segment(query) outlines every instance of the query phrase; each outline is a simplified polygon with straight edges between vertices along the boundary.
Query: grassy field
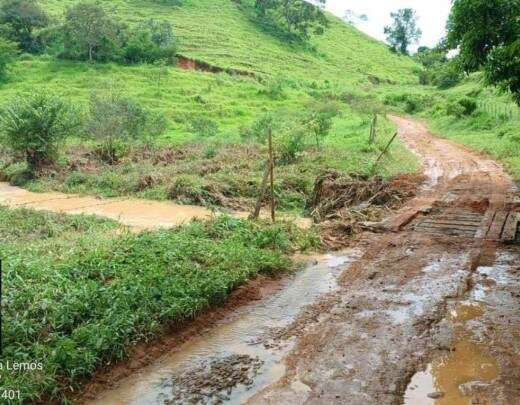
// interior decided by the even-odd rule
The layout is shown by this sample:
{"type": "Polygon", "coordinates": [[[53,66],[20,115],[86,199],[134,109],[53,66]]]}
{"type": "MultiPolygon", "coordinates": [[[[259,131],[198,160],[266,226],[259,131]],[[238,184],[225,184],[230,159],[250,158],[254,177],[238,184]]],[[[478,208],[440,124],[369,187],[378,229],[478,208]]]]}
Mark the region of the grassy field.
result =
{"type": "Polygon", "coordinates": [[[13,362],[35,361],[43,363],[43,369],[30,372],[2,372],[2,386],[19,388],[25,401],[48,398],[61,399],[97,368],[122,357],[133,343],[153,338],[165,325],[178,323],[194,317],[209,306],[221,304],[233,289],[259,273],[273,275],[293,268],[287,255],[295,250],[316,247],[317,241],[311,234],[283,224],[269,225],[225,218],[206,223],[195,223],[177,229],[137,234],[128,233],[113,222],[96,219],[92,217],[55,215],[22,210],[10,210],[0,207],[0,257],[4,258],[3,358],[13,362]]]}
{"type": "MultiPolygon", "coordinates": [[[[119,83],[126,93],[149,108],[164,113],[169,122],[167,133],[155,142],[159,155],[182,156],[182,159],[163,159],[147,155],[138,144],[116,165],[108,165],[95,158],[96,143],[85,139],[70,139],[55,168],[41,178],[28,182],[24,181],[25,164],[12,161],[8,154],[0,152],[0,177],[36,191],[53,190],[108,196],[130,195],[154,199],[172,199],[178,202],[249,209],[258,191],[265,160],[265,146],[242,135],[268,114],[274,115],[281,129],[275,132],[275,144],[283,142],[283,131],[292,129],[316,103],[335,103],[340,112],[321,148],[313,147],[313,137],[306,137],[299,158],[279,168],[276,186],[280,209],[303,211],[317,174],[329,169],[360,174],[379,174],[386,177],[417,170],[416,158],[398,142],[381,165],[373,169],[372,164],[394,131],[393,125],[383,118],[379,120],[379,138],[376,145],[367,145],[372,110],[382,110],[381,105],[373,95],[374,91],[391,93],[398,88],[418,82],[412,70],[416,66],[411,59],[393,54],[386,47],[330,15],[331,25],[324,36],[313,38],[308,45],[286,43],[251,20],[249,11],[231,1],[187,0],[181,8],[151,1],[101,1],[100,3],[131,25],[151,17],[170,20],[178,37],[181,54],[217,65],[251,71],[257,78],[190,71],[171,66],[159,82],[156,75],[160,68],[148,65],[128,66],[113,64],[93,64],[60,60],[48,55],[40,56],[22,55],[12,68],[9,80],[0,85],[0,96],[6,100],[18,94],[29,94],[39,89],[62,95],[85,110],[91,91],[109,83],[119,83]],[[194,133],[190,123],[199,118],[210,120],[216,128],[209,137],[194,133]],[[239,161],[230,155],[235,152],[248,158],[239,161]]],[[[40,2],[56,18],[60,18],[70,1],[46,1],[40,2]]]]}

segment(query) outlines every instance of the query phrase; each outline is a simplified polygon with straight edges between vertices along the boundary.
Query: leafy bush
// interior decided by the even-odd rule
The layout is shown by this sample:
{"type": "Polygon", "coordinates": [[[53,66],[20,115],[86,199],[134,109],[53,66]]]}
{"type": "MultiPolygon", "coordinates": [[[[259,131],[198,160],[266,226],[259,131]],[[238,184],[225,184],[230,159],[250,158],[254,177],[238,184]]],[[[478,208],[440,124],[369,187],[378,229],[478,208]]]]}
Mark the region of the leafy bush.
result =
{"type": "Polygon", "coordinates": [[[140,137],[148,137],[147,141],[151,143],[150,139],[160,135],[165,131],[167,124],[165,117],[159,113],[154,113],[141,106],[138,102],[126,96],[117,87],[109,86],[104,89],[92,92],[90,99],[90,119],[87,126],[87,131],[92,137],[101,141],[101,157],[110,164],[117,162],[126,149],[123,143],[130,139],[136,139],[140,137]]]}
{"type": "Polygon", "coordinates": [[[473,114],[477,109],[477,103],[473,100],[469,98],[465,97],[456,101],[452,101],[447,104],[446,109],[447,114],[460,118],[464,116],[469,116],[473,114]]]}
{"type": "Polygon", "coordinates": [[[79,116],[74,108],[60,98],[46,93],[38,93],[29,97],[17,97],[6,104],[0,113],[0,133],[3,139],[12,150],[24,155],[29,171],[32,175],[38,174],[43,167],[54,162],[59,150],[67,136],[71,135],[78,128],[80,123],[79,116]]]}
{"type": "Polygon", "coordinates": [[[172,63],[174,62],[177,49],[176,40],[173,34],[172,26],[169,22],[150,19],[139,26],[130,36],[124,50],[126,63],[133,63],[144,62],[148,63],[155,62],[160,60],[172,63]]]}
{"type": "Polygon", "coordinates": [[[468,116],[471,115],[477,110],[478,106],[475,100],[471,100],[473,99],[466,97],[461,99],[457,102],[464,108],[464,115],[468,116]]]}
{"type": "Polygon", "coordinates": [[[432,80],[431,78],[432,83],[441,89],[447,89],[453,87],[461,82],[463,76],[459,68],[455,62],[448,62],[450,63],[440,64],[432,68],[431,74],[432,80]]]}
{"type": "Polygon", "coordinates": [[[266,114],[256,119],[250,127],[244,127],[240,130],[242,139],[250,140],[254,140],[261,143],[265,143],[267,136],[267,132],[269,128],[273,128],[275,125],[275,120],[273,114],[266,114]]]}
{"type": "Polygon", "coordinates": [[[275,137],[275,149],[278,156],[278,160],[280,164],[290,164],[298,160],[307,147],[305,141],[308,135],[307,128],[300,126],[295,127],[287,128],[275,137]]]}
{"type": "Polygon", "coordinates": [[[403,93],[401,94],[393,94],[385,96],[384,100],[384,104],[389,105],[395,106],[403,109],[407,113],[411,114],[420,112],[426,109],[431,106],[431,98],[425,95],[403,93]]]}
{"type": "Polygon", "coordinates": [[[319,103],[311,107],[311,112],[309,116],[304,119],[304,123],[314,135],[317,147],[320,148],[320,140],[326,137],[332,127],[333,120],[339,113],[339,106],[333,102],[322,102],[324,103],[319,103]]]}
{"type": "Polygon", "coordinates": [[[15,44],[4,39],[0,37],[0,80],[4,80],[6,78],[9,64],[12,60],[15,54],[17,49],[15,44]]]}
{"type": "Polygon", "coordinates": [[[266,95],[272,99],[282,99],[286,98],[285,89],[285,85],[286,83],[284,78],[278,76],[267,80],[265,83],[264,88],[261,93],[266,95]]]}
{"type": "Polygon", "coordinates": [[[217,122],[209,118],[202,116],[199,116],[192,118],[190,122],[188,127],[189,131],[198,135],[202,137],[209,137],[214,135],[218,133],[219,129],[217,122]]]}

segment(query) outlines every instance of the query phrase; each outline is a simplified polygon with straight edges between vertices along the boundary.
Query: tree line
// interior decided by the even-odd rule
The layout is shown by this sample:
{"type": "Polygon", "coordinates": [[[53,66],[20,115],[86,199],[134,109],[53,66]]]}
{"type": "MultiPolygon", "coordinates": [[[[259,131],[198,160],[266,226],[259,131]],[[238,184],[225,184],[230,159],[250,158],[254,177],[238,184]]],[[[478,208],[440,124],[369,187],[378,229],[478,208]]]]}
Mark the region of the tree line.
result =
{"type": "Polygon", "coordinates": [[[19,52],[36,54],[46,52],[61,58],[83,61],[117,62],[130,64],[137,63],[149,63],[159,61],[170,63],[174,62],[177,49],[177,40],[174,34],[172,25],[166,21],[150,19],[139,24],[131,29],[114,15],[105,10],[99,3],[82,0],[67,9],[62,20],[56,21],[51,18],[36,0],[2,0],[0,4],[0,77],[5,75],[8,62],[19,52]]]}

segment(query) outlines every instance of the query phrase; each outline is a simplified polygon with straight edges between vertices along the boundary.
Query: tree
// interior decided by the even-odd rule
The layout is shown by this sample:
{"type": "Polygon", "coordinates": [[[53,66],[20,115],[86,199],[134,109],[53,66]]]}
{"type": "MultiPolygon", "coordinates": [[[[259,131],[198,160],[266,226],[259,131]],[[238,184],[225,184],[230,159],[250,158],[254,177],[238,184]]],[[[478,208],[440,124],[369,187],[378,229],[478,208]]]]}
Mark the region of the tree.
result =
{"type": "Polygon", "coordinates": [[[172,64],[175,60],[177,45],[172,26],[169,22],[151,19],[141,24],[136,30],[132,33],[125,47],[125,60],[129,63],[165,61],[172,64]]]}
{"type": "Polygon", "coordinates": [[[0,80],[6,79],[8,65],[13,58],[17,51],[17,46],[13,43],[6,40],[0,37],[0,80]]]}
{"type": "Polygon", "coordinates": [[[73,133],[79,125],[78,116],[73,108],[59,97],[42,92],[26,98],[18,97],[8,103],[0,112],[0,134],[8,146],[16,152],[23,153],[27,163],[29,172],[33,175],[37,174],[44,166],[53,162],[65,138],[73,133]]]}
{"type": "Polygon", "coordinates": [[[414,59],[425,67],[430,68],[438,64],[446,63],[448,60],[447,54],[447,50],[439,45],[437,47],[431,48],[423,46],[419,47],[417,52],[414,56],[414,59]]]}
{"type": "Polygon", "coordinates": [[[46,27],[49,22],[48,16],[35,0],[5,0],[0,7],[0,22],[3,26],[2,29],[7,37],[11,40],[18,43],[22,50],[28,52],[38,52],[41,48],[34,34],[34,30],[46,27]]]}
{"type": "Polygon", "coordinates": [[[116,60],[120,57],[122,38],[122,28],[115,19],[109,16],[99,4],[86,1],[82,1],[67,10],[65,18],[64,31],[64,56],[68,58],[81,60],[96,61],[116,60]]]}
{"type": "Polygon", "coordinates": [[[422,35],[422,31],[417,26],[417,19],[418,19],[414,10],[410,8],[405,8],[392,13],[391,16],[394,21],[392,25],[384,27],[384,32],[387,36],[387,39],[390,44],[392,49],[403,54],[408,54],[408,48],[413,43],[417,43],[422,35]]]}
{"type": "Polygon", "coordinates": [[[351,9],[347,9],[343,18],[347,23],[351,25],[355,25],[358,23],[362,22],[366,22],[369,20],[367,15],[365,14],[358,14],[352,10],[351,9]]]}
{"type": "Polygon", "coordinates": [[[326,0],[316,0],[312,3],[304,0],[256,0],[255,5],[255,9],[259,18],[266,19],[285,31],[290,35],[305,40],[309,39],[311,33],[318,35],[323,34],[325,29],[328,25],[328,20],[323,10],[326,0]]]}
{"type": "Polygon", "coordinates": [[[511,92],[516,101],[520,106],[520,43],[520,0],[454,0],[448,23],[448,43],[451,48],[459,48],[460,65],[464,71],[471,72],[484,68],[486,78],[488,83],[496,85],[511,92]]]}

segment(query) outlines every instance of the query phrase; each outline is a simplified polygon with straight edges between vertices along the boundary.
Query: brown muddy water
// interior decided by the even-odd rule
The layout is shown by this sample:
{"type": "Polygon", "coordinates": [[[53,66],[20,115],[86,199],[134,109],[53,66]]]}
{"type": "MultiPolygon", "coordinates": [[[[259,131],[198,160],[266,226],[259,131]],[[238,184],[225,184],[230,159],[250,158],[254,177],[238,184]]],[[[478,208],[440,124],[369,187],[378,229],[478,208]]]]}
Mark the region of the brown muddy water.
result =
{"type": "Polygon", "coordinates": [[[340,273],[362,253],[353,249],[334,255],[326,255],[314,258],[312,262],[286,280],[283,287],[272,296],[262,301],[253,303],[238,309],[228,318],[206,332],[193,338],[145,369],[120,382],[117,388],[100,394],[97,399],[87,403],[91,405],[101,405],[185,403],[217,403],[221,401],[232,404],[242,403],[260,390],[284,376],[286,368],[282,360],[292,347],[293,340],[278,345],[271,337],[278,330],[289,325],[305,306],[312,305],[321,295],[334,291],[337,285],[336,280],[340,273]]]}
{"type": "MultiPolygon", "coordinates": [[[[201,206],[181,205],[166,201],[154,201],[131,198],[113,198],[107,199],[54,192],[44,193],[31,192],[0,181],[0,203],[12,208],[25,208],[60,213],[93,215],[111,219],[130,227],[135,231],[160,228],[169,228],[185,224],[195,219],[208,220],[215,216],[224,214],[224,212],[215,211],[201,206]]],[[[307,218],[288,216],[282,216],[283,220],[292,221],[300,228],[306,229],[312,227],[312,221],[307,218]]],[[[249,212],[234,211],[225,213],[234,217],[244,219],[249,216],[249,212]]],[[[261,218],[269,218],[268,212],[262,211],[261,218]]]]}
{"type": "Polygon", "coordinates": [[[404,398],[404,405],[462,405],[504,403],[511,403],[506,400],[494,396],[496,392],[500,393],[500,384],[503,365],[511,367],[504,355],[520,345],[520,335],[508,334],[509,327],[503,324],[518,315],[516,304],[509,299],[520,290],[520,282],[513,270],[519,265],[517,252],[502,251],[498,254],[494,266],[479,266],[472,277],[472,288],[462,301],[449,303],[447,320],[453,332],[453,339],[450,349],[437,352],[424,371],[416,372],[407,388],[404,398]],[[505,351],[496,350],[503,346],[505,351]]]}

